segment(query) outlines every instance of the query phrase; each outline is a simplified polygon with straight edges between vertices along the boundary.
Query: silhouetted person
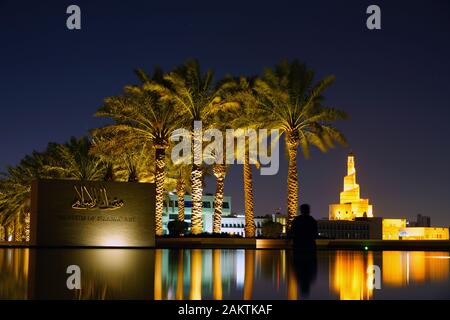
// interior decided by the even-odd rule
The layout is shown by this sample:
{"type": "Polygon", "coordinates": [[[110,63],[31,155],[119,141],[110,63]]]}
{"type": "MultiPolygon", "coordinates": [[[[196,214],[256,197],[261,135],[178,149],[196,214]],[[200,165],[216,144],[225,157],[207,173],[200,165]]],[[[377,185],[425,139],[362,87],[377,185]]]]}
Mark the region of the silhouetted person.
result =
{"type": "Polygon", "coordinates": [[[302,204],[300,207],[300,215],[294,218],[291,227],[291,236],[293,237],[293,241],[294,249],[316,250],[316,245],[315,241],[317,237],[318,231],[317,223],[315,219],[310,215],[310,206],[307,204],[302,204]]]}

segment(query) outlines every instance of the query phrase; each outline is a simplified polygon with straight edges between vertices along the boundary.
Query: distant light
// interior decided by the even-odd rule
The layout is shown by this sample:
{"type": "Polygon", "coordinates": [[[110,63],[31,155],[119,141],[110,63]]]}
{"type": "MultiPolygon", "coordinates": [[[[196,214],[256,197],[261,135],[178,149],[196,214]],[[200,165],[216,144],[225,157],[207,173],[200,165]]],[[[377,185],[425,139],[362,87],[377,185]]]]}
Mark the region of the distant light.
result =
{"type": "Polygon", "coordinates": [[[367,251],[368,250],[368,246],[366,246],[363,248],[367,251]]]}
{"type": "Polygon", "coordinates": [[[115,235],[117,236],[109,236],[104,238],[103,241],[103,245],[107,247],[122,247],[127,245],[127,243],[123,237],[119,236],[115,235]]]}

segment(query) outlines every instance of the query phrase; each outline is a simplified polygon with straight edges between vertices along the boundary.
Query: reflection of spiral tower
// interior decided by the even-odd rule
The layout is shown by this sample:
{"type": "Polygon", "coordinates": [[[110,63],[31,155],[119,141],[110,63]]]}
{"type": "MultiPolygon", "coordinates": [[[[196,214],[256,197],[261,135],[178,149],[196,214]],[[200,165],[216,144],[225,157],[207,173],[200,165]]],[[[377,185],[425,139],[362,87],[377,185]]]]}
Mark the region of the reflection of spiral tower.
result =
{"type": "Polygon", "coordinates": [[[373,217],[373,210],[372,205],[369,205],[369,199],[360,199],[360,188],[356,181],[356,172],[354,156],[351,152],[348,156],[347,167],[347,174],[344,178],[344,183],[343,190],[340,194],[340,204],[334,204],[330,205],[329,214],[329,220],[353,220],[357,217],[373,217]]]}

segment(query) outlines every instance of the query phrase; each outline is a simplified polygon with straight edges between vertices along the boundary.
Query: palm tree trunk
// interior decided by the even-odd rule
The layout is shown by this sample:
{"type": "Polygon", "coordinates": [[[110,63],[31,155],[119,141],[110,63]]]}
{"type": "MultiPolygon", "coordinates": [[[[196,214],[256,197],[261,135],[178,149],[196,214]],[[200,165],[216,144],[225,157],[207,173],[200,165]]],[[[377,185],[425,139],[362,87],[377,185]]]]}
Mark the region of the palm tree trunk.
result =
{"type": "Polygon", "coordinates": [[[198,234],[202,233],[203,229],[202,222],[202,194],[203,190],[202,183],[202,171],[200,167],[201,166],[193,165],[193,169],[191,174],[192,194],[192,201],[191,224],[191,230],[193,234],[198,234]]]}
{"type": "Polygon", "coordinates": [[[245,154],[245,159],[243,167],[244,183],[245,212],[245,237],[255,237],[254,209],[253,189],[252,174],[252,170],[249,159],[250,160],[248,147],[246,147],[245,154]]]}
{"type": "Polygon", "coordinates": [[[6,239],[6,228],[2,225],[0,225],[0,241],[5,241],[6,239]]]}
{"type": "Polygon", "coordinates": [[[20,214],[17,214],[14,223],[14,233],[13,238],[14,236],[14,241],[19,242],[23,241],[22,240],[22,227],[20,221],[20,214]]]}
{"type": "Polygon", "coordinates": [[[10,241],[10,238],[13,242],[14,241],[15,227],[14,221],[10,222],[9,223],[6,227],[6,237],[7,241],[10,241]]]}
{"type": "Polygon", "coordinates": [[[290,228],[293,220],[296,217],[298,208],[298,183],[297,160],[297,149],[298,143],[292,142],[287,137],[286,141],[288,150],[288,157],[289,155],[288,164],[288,182],[287,209],[288,213],[287,220],[287,232],[290,228]]]}
{"type": "Polygon", "coordinates": [[[166,174],[165,169],[165,148],[156,148],[155,156],[156,158],[156,212],[155,217],[156,221],[155,223],[156,235],[163,235],[163,230],[162,220],[164,201],[164,186],[166,174]]]}
{"type": "Polygon", "coordinates": [[[31,218],[31,214],[30,212],[26,212],[24,215],[24,228],[23,232],[24,236],[24,240],[27,242],[30,242],[31,238],[30,227],[31,218]]]}
{"type": "Polygon", "coordinates": [[[177,217],[178,221],[184,222],[185,218],[185,204],[184,200],[185,192],[186,187],[182,177],[179,177],[177,181],[177,191],[178,211],[178,215],[177,217]]]}
{"type": "Polygon", "coordinates": [[[216,177],[217,181],[215,197],[214,202],[214,206],[213,229],[213,233],[221,233],[221,220],[223,207],[224,191],[224,182],[226,174],[226,165],[222,164],[215,164],[213,167],[213,172],[216,177]]]}
{"type": "Polygon", "coordinates": [[[194,126],[193,138],[192,141],[193,145],[192,147],[194,159],[191,174],[192,196],[191,226],[191,231],[193,235],[199,234],[203,232],[202,217],[202,204],[203,183],[202,179],[203,175],[201,164],[202,146],[202,133],[201,128],[197,128],[194,126]]]}

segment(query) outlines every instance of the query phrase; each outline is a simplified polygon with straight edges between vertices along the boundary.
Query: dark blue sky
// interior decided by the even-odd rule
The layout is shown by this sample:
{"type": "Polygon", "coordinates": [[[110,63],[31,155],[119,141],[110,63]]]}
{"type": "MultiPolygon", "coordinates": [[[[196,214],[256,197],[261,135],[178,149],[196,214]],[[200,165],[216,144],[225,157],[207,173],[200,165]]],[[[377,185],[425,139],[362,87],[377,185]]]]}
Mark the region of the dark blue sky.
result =
{"type": "MultiPolygon", "coordinates": [[[[0,86],[1,90],[0,165],[14,164],[33,149],[42,150],[49,141],[64,142],[72,135],[79,136],[103,122],[92,116],[106,96],[118,94],[124,85],[136,82],[132,70],[137,67],[149,69],[158,64],[167,70],[189,58],[197,57],[204,67],[214,68],[218,77],[226,73],[252,75],[284,58],[298,58],[317,71],[318,76],[335,73],[337,81],[327,94],[328,105],[344,109],[352,118],[339,124],[356,156],[358,177],[363,196],[371,198],[375,216],[412,217],[419,213],[431,215],[433,224],[450,225],[449,115],[450,71],[450,1],[271,1],[112,1],[0,1],[0,86]],[[365,26],[367,5],[379,4],[382,11],[382,31],[368,31],[365,26]],[[69,31],[66,27],[66,7],[71,4],[80,5],[82,12],[82,31],[69,31]]],[[[328,204],[338,201],[348,150],[339,148],[324,154],[315,151],[308,161],[299,156],[300,201],[312,203],[315,217],[328,216],[328,204]]],[[[271,177],[255,175],[256,214],[270,213],[276,208],[285,206],[287,166],[283,151],[280,174],[271,177]]],[[[226,193],[233,196],[233,210],[241,213],[243,206],[241,166],[231,168],[226,184],[226,193]]],[[[208,192],[214,191],[214,180],[208,182],[208,192]]]]}

